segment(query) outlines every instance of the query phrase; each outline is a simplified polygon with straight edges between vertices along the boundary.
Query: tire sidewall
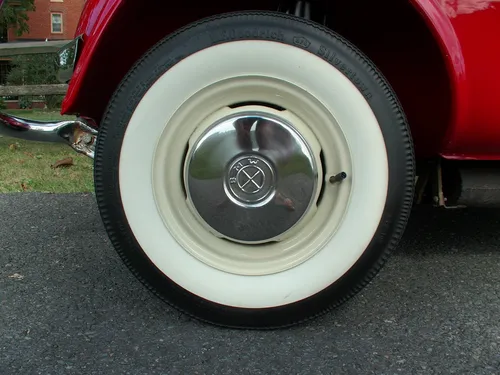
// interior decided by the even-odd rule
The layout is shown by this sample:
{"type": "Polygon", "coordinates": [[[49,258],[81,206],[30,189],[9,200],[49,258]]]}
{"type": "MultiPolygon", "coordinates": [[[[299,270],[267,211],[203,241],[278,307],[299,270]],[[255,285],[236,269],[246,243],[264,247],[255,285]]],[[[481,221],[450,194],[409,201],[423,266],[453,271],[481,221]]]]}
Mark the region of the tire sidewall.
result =
{"type": "Polygon", "coordinates": [[[317,315],[343,302],[358,291],[374,276],[398,242],[404,230],[411,206],[413,194],[413,154],[410,136],[402,110],[390,87],[371,62],[344,39],[316,24],[290,16],[279,14],[251,13],[222,15],[190,25],[157,44],[134,67],[115,93],[103,119],[96,149],[95,170],[96,195],[100,211],[111,241],[122,258],[135,275],[160,297],[187,313],[216,324],[251,327],[276,327],[294,324],[305,319],[304,313],[311,319],[309,311],[317,315]],[[155,81],[179,61],[197,52],[215,45],[239,40],[265,40],[278,42],[304,49],[330,63],[354,84],[366,99],[379,123],[386,144],[389,172],[389,179],[387,199],[381,221],[374,237],[369,246],[353,267],[336,282],[326,289],[302,301],[275,308],[249,310],[219,305],[196,296],[178,286],[159,271],[142,250],[129,227],[120,196],[118,168],[123,137],[135,109],[145,94],[155,81]]]}

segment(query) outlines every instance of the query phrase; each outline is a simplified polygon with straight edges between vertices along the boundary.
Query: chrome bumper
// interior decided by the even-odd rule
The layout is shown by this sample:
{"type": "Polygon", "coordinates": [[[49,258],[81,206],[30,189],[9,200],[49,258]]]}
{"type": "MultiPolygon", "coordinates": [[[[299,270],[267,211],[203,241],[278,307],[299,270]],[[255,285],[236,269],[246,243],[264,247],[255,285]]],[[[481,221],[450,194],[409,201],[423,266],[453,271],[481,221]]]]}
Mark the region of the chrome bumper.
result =
{"type": "Polygon", "coordinates": [[[89,126],[84,120],[80,119],[56,122],[42,122],[24,119],[2,113],[0,113],[0,134],[5,136],[18,138],[30,141],[34,141],[58,143],[66,143],[76,151],[93,158],[95,153],[95,145],[97,137],[97,131],[89,126]]]}

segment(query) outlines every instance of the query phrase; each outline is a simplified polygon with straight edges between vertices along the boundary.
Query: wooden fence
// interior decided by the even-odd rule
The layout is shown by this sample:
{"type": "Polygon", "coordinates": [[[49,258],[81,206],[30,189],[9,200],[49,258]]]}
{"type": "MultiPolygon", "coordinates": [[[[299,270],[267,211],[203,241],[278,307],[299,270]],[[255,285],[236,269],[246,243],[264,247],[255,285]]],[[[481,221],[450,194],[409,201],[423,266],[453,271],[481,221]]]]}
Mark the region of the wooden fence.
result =
{"type": "MultiPolygon", "coordinates": [[[[64,40],[60,41],[28,42],[0,43],[0,58],[6,58],[21,55],[40,54],[53,53],[58,52],[60,48],[67,44],[70,41],[64,40]]],[[[0,97],[7,96],[28,96],[51,95],[66,95],[68,84],[48,84],[46,85],[32,85],[12,86],[0,85],[0,97]]]]}

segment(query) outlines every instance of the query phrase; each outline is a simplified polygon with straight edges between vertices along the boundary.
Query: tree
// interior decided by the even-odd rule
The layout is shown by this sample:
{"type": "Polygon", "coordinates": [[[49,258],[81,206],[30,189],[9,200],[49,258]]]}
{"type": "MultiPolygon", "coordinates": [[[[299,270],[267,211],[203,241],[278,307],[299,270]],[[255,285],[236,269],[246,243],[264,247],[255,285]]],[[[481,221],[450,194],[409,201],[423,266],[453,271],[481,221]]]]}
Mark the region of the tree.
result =
{"type": "Polygon", "coordinates": [[[10,28],[14,29],[17,36],[21,36],[25,33],[29,32],[29,27],[28,23],[29,17],[27,13],[30,11],[35,11],[36,8],[33,0],[5,0],[5,3],[0,10],[0,35],[5,36],[10,28]]]}

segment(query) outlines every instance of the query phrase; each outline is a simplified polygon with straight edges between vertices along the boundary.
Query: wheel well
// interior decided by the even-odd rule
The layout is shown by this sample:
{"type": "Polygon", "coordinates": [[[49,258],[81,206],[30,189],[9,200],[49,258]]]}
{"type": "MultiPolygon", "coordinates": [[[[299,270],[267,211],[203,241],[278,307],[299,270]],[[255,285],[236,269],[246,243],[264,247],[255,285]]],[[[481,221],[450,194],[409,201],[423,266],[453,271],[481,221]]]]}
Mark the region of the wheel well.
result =
{"type": "MultiPolygon", "coordinates": [[[[372,59],[389,81],[399,97],[409,121],[418,155],[423,157],[434,156],[439,150],[450,120],[451,100],[449,77],[439,46],[422,18],[409,2],[404,0],[386,0],[382,2],[364,2],[362,11],[358,2],[318,0],[316,6],[321,3],[327,15],[327,26],[352,42],[372,59]]],[[[173,9],[168,2],[156,2],[145,0],[140,2],[124,2],[100,44],[81,89],[83,93],[75,108],[80,114],[94,118],[99,124],[109,100],[123,77],[143,54],[166,35],[187,24],[203,17],[225,12],[243,10],[277,10],[280,4],[279,0],[250,0],[229,3],[219,0],[207,3],[199,0],[178,3],[173,9]],[[106,69],[104,77],[101,64],[104,60],[110,69],[106,69]]]]}
{"type": "Polygon", "coordinates": [[[409,122],[418,157],[433,157],[439,152],[451,119],[451,91],[450,79],[440,47],[423,19],[414,7],[409,2],[401,0],[385,0],[378,2],[363,2],[363,10],[359,11],[359,5],[354,2],[334,2],[335,8],[330,19],[331,28],[348,39],[364,52],[380,69],[398,95],[409,122]]]}

